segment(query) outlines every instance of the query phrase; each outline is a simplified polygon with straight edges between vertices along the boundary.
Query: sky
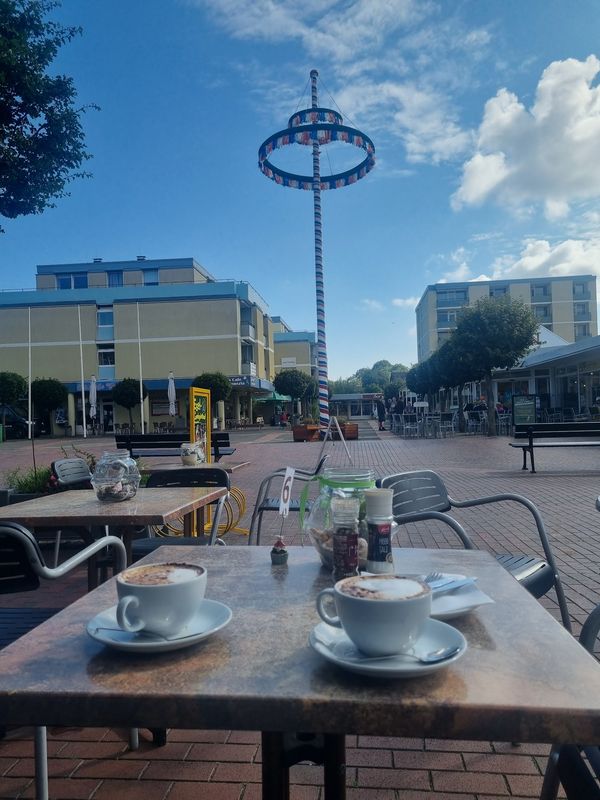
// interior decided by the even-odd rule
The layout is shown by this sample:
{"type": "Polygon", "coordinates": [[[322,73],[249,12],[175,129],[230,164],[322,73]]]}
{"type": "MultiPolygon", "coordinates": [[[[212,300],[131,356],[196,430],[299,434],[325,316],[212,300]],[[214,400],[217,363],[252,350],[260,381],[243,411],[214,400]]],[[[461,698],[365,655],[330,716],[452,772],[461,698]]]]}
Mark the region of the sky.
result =
{"type": "MultiPolygon", "coordinates": [[[[36,265],[130,259],[193,257],[218,279],[248,280],[264,298],[272,315],[280,315],[294,330],[316,330],[312,193],[278,186],[257,169],[259,144],[286,125],[295,110],[311,107],[309,70],[319,70],[319,105],[339,111],[347,124],[368,134],[376,148],[376,167],[363,180],[344,188],[322,192],[326,322],[330,379],[346,377],[380,359],[408,365],[416,362],[415,306],[427,285],[439,282],[600,273],[600,0],[262,0],[64,0],[51,18],[83,29],[82,34],[63,47],[51,70],[73,76],[81,105],[97,104],[83,116],[91,177],[71,183],[70,195],[42,214],[1,222],[6,232],[0,235],[0,289],[33,288],[36,265]]],[[[344,171],[362,160],[364,152],[344,143],[322,148],[321,175],[344,171]]],[[[274,164],[294,172],[311,174],[310,148],[296,145],[275,151],[274,164]]]]}

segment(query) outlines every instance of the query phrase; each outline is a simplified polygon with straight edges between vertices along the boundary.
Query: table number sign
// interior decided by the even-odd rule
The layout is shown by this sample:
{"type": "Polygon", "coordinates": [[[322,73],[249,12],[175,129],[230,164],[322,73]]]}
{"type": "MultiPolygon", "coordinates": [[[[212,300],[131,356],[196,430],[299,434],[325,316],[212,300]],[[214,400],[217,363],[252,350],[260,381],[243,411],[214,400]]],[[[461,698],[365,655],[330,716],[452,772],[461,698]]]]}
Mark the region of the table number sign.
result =
{"type": "Polygon", "coordinates": [[[289,515],[289,507],[292,487],[295,473],[295,469],[291,467],[287,467],[282,486],[279,505],[279,515],[285,518],[289,515]]]}

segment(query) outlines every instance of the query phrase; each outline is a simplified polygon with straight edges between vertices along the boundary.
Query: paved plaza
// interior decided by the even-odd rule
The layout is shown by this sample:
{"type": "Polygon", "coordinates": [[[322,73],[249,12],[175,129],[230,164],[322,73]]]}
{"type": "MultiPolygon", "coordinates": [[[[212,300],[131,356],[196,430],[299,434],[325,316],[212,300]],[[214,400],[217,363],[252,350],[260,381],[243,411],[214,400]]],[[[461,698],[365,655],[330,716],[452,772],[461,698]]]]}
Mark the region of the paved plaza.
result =
{"type": "MultiPolygon", "coordinates": [[[[600,453],[594,448],[555,448],[536,452],[536,475],[521,470],[521,452],[508,447],[506,438],[489,439],[478,436],[404,440],[388,432],[376,433],[376,423],[368,423],[370,437],[347,443],[355,466],[372,467],[377,476],[414,469],[433,469],[440,473],[453,497],[460,499],[512,491],[529,497],[542,512],[560,570],[575,631],[600,598],[600,515],[595,509],[595,500],[600,491],[600,453]]],[[[143,730],[140,750],[128,753],[126,732],[106,729],[50,729],[49,738],[50,797],[54,800],[70,798],[172,800],[200,797],[204,800],[260,800],[260,734],[251,732],[219,731],[170,731],[166,747],[154,748],[143,730]]],[[[548,745],[541,745],[349,736],[347,743],[348,800],[496,800],[509,797],[538,798],[548,745]]],[[[247,527],[260,481],[269,470],[288,465],[313,469],[321,449],[321,443],[292,443],[290,432],[268,429],[230,434],[237,452],[226,460],[250,462],[232,474],[232,484],[242,489],[249,506],[240,527],[247,527]]],[[[496,553],[517,552],[542,554],[532,516],[512,503],[456,511],[476,546],[496,553]]],[[[21,730],[0,741],[0,798],[33,797],[32,741],[21,730]]],[[[3,605],[64,606],[86,592],[86,573],[83,567],[66,579],[30,594],[2,596],[3,605]]],[[[402,527],[400,545],[418,547],[457,547],[457,540],[448,528],[432,521],[402,527]]],[[[309,764],[292,767],[293,800],[322,800],[322,769],[309,764]]],[[[10,442],[0,445],[0,474],[19,465],[30,468],[32,456],[30,442],[10,442]]],[[[70,451],[71,440],[39,440],[34,443],[37,465],[48,465],[53,459],[64,457],[61,445],[70,451]]],[[[261,544],[269,546],[282,528],[277,514],[266,514],[261,544]]],[[[296,515],[290,515],[282,531],[287,544],[303,544],[296,515]]],[[[98,454],[114,446],[114,439],[92,438],[75,442],[81,448],[98,454]]],[[[327,443],[330,466],[348,466],[345,450],[340,443],[327,443]]],[[[228,533],[225,538],[231,544],[245,543],[244,534],[228,533]]],[[[540,601],[558,618],[553,595],[540,601]]],[[[540,653],[540,659],[551,658],[552,654],[540,653]]]]}

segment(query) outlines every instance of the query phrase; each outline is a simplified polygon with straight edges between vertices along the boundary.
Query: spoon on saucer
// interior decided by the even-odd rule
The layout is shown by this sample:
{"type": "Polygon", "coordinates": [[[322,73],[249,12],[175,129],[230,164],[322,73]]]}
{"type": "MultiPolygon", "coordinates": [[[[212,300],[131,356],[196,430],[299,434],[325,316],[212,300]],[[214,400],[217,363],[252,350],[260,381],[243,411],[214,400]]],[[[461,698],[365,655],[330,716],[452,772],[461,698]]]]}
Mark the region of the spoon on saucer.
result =
{"type": "Polygon", "coordinates": [[[366,662],[372,662],[383,661],[393,659],[401,659],[408,658],[424,664],[433,664],[450,658],[457,654],[462,649],[460,645],[453,644],[453,645],[443,647],[426,653],[418,654],[409,652],[379,656],[362,656],[358,659],[361,663],[366,662]]]}

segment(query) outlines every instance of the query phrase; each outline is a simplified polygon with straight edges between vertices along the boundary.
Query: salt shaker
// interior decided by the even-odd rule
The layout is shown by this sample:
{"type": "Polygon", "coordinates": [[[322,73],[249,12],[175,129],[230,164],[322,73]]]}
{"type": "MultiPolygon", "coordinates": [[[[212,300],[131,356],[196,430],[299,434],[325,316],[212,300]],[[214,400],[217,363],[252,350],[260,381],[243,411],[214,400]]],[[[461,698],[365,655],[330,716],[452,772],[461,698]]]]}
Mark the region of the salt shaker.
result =
{"type": "Polygon", "coordinates": [[[335,581],[358,574],[359,559],[358,554],[358,520],[360,505],[360,500],[356,497],[333,497],[331,501],[331,509],[333,517],[333,576],[335,581]]]}
{"type": "Polygon", "coordinates": [[[368,542],[367,571],[374,573],[393,573],[394,569],[391,538],[391,534],[393,519],[393,490],[384,488],[376,489],[365,490],[366,510],[366,519],[368,531],[368,542]]]}

